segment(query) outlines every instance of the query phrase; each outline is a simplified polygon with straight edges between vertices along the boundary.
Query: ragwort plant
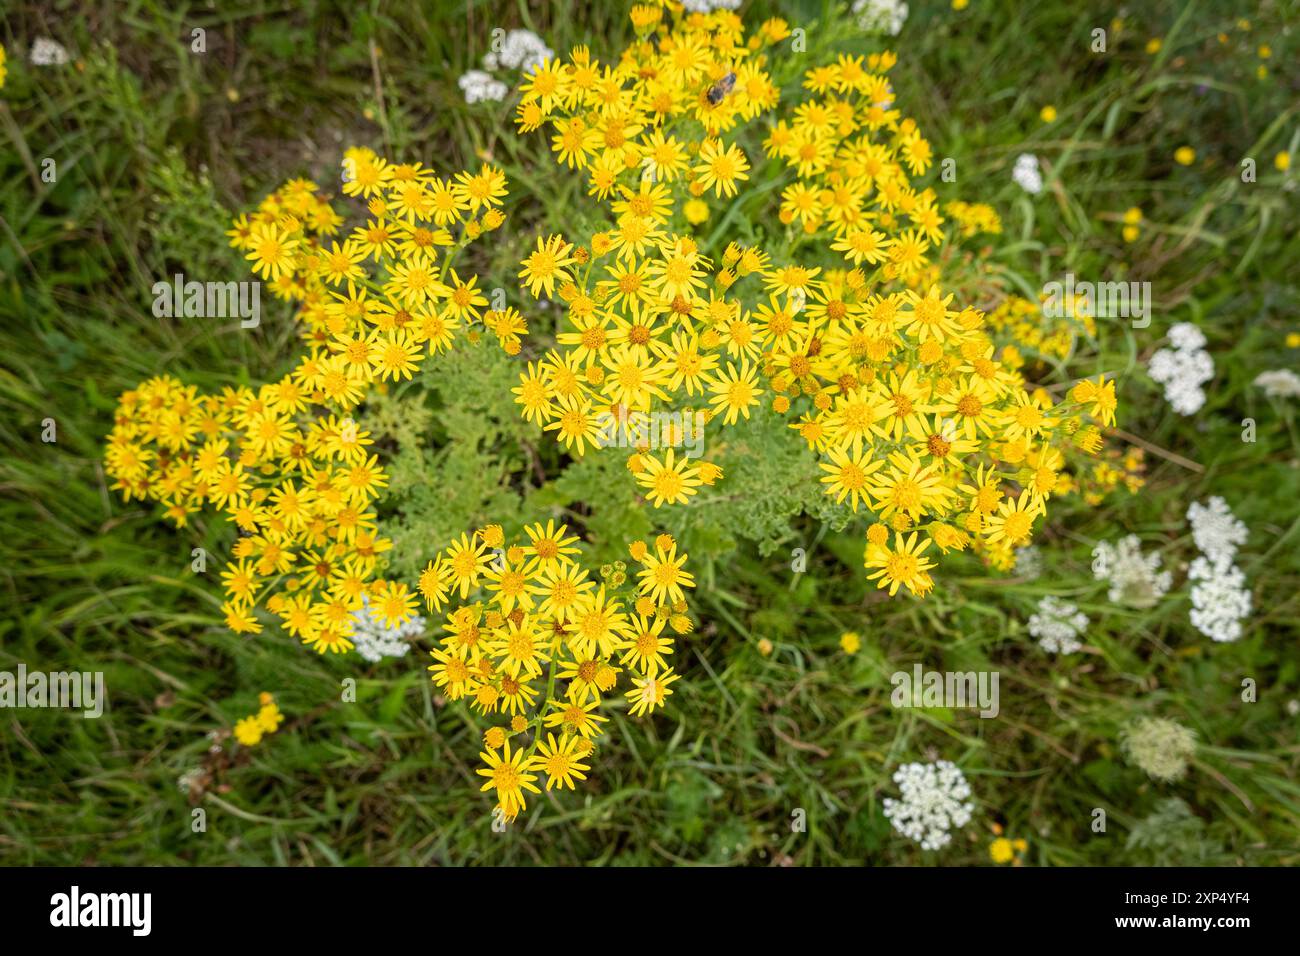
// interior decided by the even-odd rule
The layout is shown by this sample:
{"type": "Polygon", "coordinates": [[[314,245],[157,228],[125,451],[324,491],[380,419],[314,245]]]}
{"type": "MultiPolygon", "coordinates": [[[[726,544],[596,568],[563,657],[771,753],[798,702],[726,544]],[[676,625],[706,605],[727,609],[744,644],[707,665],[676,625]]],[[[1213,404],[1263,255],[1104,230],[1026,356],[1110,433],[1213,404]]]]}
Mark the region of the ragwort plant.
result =
{"type": "MultiPolygon", "coordinates": [[[[994,568],[1008,569],[1052,497],[1080,487],[1066,464],[1097,456],[1116,409],[1113,381],[1087,379],[1059,398],[1026,379],[1023,352],[1064,358],[1091,329],[1084,321],[1030,330],[961,302],[944,284],[944,265],[961,239],[1002,231],[991,207],[954,200],[941,207],[935,189],[913,184],[933,167],[932,147],[894,104],[891,52],[844,57],[799,73],[781,48],[792,38],[785,21],[769,19],[749,38],[733,13],[687,14],[641,5],[631,11],[637,39],[607,66],[581,46],[524,74],[516,118],[523,133],[548,126],[559,165],[584,172],[596,208],[578,246],[556,233],[537,238],[518,275],[530,295],[564,303],[557,347],[527,362],[513,395],[525,419],[552,433],[574,460],[613,444],[628,449],[629,478],[652,507],[692,504],[702,488],[728,486],[722,465],[686,453],[694,423],[744,432],[760,405],[788,420],[787,440],[815,455],[821,486],[844,518],[868,516],[863,566],[880,588],[925,596],[933,587],[931,552],[975,550],[994,568]],[[765,221],[764,243],[719,242],[719,234],[738,215],[747,235],[765,221]],[[808,92],[782,108],[782,86],[794,81],[808,92]]],[[[585,779],[604,718],[599,712],[623,675],[633,717],[660,709],[671,694],[673,637],[694,631],[683,590],[696,584],[671,534],[628,543],[638,580],[620,562],[600,567],[599,580],[574,557],[576,537],[565,524],[533,524],[509,546],[499,524],[465,533],[426,563],[415,586],[381,577],[392,542],[380,532],[375,506],[389,479],[364,422],[369,398],[413,378],[426,359],[491,333],[509,357],[522,353],[530,332],[524,316],[453,267],[458,251],[504,223],[505,176],[490,164],[445,180],[420,163],[396,163],[360,147],[344,153],[342,192],[365,207],[352,229],[315,182],[294,179],[234,223],[229,239],[278,298],[296,303],[305,353],[278,383],[206,396],[166,375],[123,394],[105,462],[122,496],[157,501],[176,525],[215,505],[241,532],[223,577],[225,623],[238,634],[262,632],[261,608],[318,653],[351,651],[355,612],[364,606],[381,627],[411,621],[419,599],[445,616],[430,672],[439,691],[484,715],[506,719],[485,729],[482,776],[507,821],[525,809],[526,793],[585,779]]],[[[1101,462],[1074,469],[1105,490],[1140,470],[1129,459],[1120,470],[1101,462]]]]}
{"type": "Polygon", "coordinates": [[[697,13],[639,4],[630,12],[637,39],[610,64],[601,64],[584,45],[537,68],[522,85],[516,121],[523,133],[547,128],[558,165],[583,172],[595,205],[578,245],[558,233],[538,238],[519,274],[531,295],[561,300],[565,313],[554,347],[523,371],[516,392],[522,415],[554,435],[575,458],[610,445],[632,449],[626,466],[652,506],[685,504],[726,479],[720,464],[678,453],[693,419],[714,427],[742,426],[767,402],[816,455],[825,494],[867,521],[864,567],[880,588],[923,596],[933,588],[934,553],[973,549],[999,568],[1011,565],[1013,548],[1028,544],[1050,498],[1072,487],[1063,474],[1068,458],[1097,455],[1118,407],[1112,380],[1082,381],[1063,397],[1027,386],[1013,344],[997,350],[986,316],[943,286],[942,251],[956,237],[1001,229],[992,209],[950,202],[948,231],[934,188],[913,185],[933,164],[933,148],[897,107],[888,77],[895,55],[847,56],[803,71],[801,98],[782,105],[777,75],[792,75],[788,24],[772,18],[747,37],[741,17],[729,11],[697,13]],[[757,222],[775,222],[759,245],[729,244],[715,257],[702,249],[740,210],[757,222]],[[761,202],[745,204],[748,182],[761,202]]]}

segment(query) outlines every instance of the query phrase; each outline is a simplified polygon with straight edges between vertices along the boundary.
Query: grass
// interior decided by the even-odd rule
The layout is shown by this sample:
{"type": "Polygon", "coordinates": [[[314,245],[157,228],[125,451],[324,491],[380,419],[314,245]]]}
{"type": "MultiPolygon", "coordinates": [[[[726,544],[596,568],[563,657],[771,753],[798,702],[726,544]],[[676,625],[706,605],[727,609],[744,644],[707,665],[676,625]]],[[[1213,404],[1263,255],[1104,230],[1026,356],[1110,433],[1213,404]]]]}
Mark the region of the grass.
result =
{"type": "MultiPolygon", "coordinates": [[[[1096,355],[1054,372],[1053,382],[1104,372],[1119,376],[1122,430],[1150,449],[1148,483],[1140,494],[1056,509],[1041,541],[1045,572],[1032,582],[957,563],[926,602],[884,599],[861,581],[859,539],[804,516],[773,546],[743,540],[703,568],[699,611],[707,623],[680,651],[685,675],[665,715],[633,723],[614,711],[599,774],[575,796],[538,800],[508,832],[496,833],[473,771],[480,729],[435,696],[417,655],[380,665],[316,657],[273,635],[241,640],[221,626],[217,584],[190,572],[191,549],[225,550],[230,529],[201,520],[180,533],[108,492],[99,457],[118,393],[163,370],[206,388],[265,380],[284,368],[295,344],[288,312],[277,305],[256,329],[151,316],[151,284],[172,274],[244,277],[222,234],[230,218],[291,175],[330,181],[342,148],[354,141],[454,170],[487,153],[507,169],[513,227],[476,264],[482,274],[505,277],[536,230],[570,215],[574,184],[554,189],[540,137],[515,138],[504,106],[465,106],[454,81],[486,52],[493,26],[532,28],[559,51],[581,42],[608,57],[626,34],[620,6],[504,3],[286,6],[246,0],[211,9],[133,0],[113,6],[70,3],[59,17],[21,0],[0,17],[11,73],[0,95],[0,410],[0,559],[6,611],[0,618],[0,668],[104,670],[112,704],[97,722],[56,711],[0,711],[0,860],[12,864],[984,864],[993,820],[1029,840],[1028,863],[1045,865],[1167,863],[1294,865],[1300,861],[1300,752],[1287,702],[1299,697],[1300,522],[1295,409],[1251,385],[1259,371],[1297,365],[1283,338],[1297,327],[1295,197],[1272,166],[1274,152],[1300,149],[1294,43],[1280,33],[1295,4],[1273,4],[1245,31],[1228,4],[1149,4],[1116,35],[1104,13],[1067,3],[913,4],[894,73],[900,101],[959,175],[940,195],[995,204],[1008,234],[987,256],[1003,287],[1029,295],[1061,275],[1152,282],[1152,328],[1102,327],[1096,355]],[[1214,646],[1187,623],[1188,503],[1221,494],[1252,530],[1240,559],[1257,607],[1241,642],[1214,646]],[[940,854],[925,854],[892,831],[880,808],[897,764],[935,754],[963,766],[980,806],[966,834],[940,854]],[[192,832],[192,807],[175,780],[203,760],[209,731],[232,725],[269,688],[290,722],[206,794],[207,831],[192,832]],[[1177,581],[1168,598],[1145,612],[1113,607],[1089,570],[1091,544],[1133,531],[1163,554],[1177,581]],[[1191,419],[1174,415],[1142,369],[1170,323],[1194,320],[1208,335],[1217,370],[1205,408],[1191,419]],[[930,669],[999,671],[1002,716],[983,722],[972,711],[892,709],[888,676],[919,661],[930,669]],[[1119,755],[1119,727],[1146,712],[1174,718],[1196,730],[1201,746],[1185,781],[1158,785],[1119,755]],[[1092,621],[1085,654],[1051,659],[1037,650],[1022,623],[1048,592],[1074,600],[1092,621]],[[52,35],[73,51],[75,64],[39,69],[20,62],[35,37],[52,35]],[[1042,158],[1050,188],[1032,201],[1009,178],[1019,152],[1042,158]],[[1118,216],[1135,204],[1145,213],[1141,240],[1123,244],[1118,216]],[[836,642],[850,628],[863,634],[863,650],[848,657],[836,642]],[[1273,43],[1269,78],[1256,77],[1259,43],[1273,43]],[[1109,53],[1088,52],[1093,27],[1108,28],[1109,53]],[[791,573],[791,547],[808,549],[807,572],[791,573]],[[1241,182],[1241,158],[1257,160],[1258,182],[1241,182]],[[1171,158],[1186,143],[1199,152],[1187,169],[1171,158]],[[194,27],[206,30],[206,54],[189,51],[194,27]],[[340,700],[344,678],[357,678],[357,702],[340,700]],[[40,440],[44,420],[56,421],[57,443],[40,440]],[[1242,702],[1242,680],[1256,682],[1258,701],[1242,702]],[[57,181],[41,180],[44,159],[56,160],[57,181]],[[1107,831],[1093,832],[1094,809],[1107,811],[1107,831]],[[1050,125],[1037,117],[1048,102],[1060,113],[1050,125]],[[802,808],[807,832],[790,828],[802,808]]],[[[835,33],[829,5],[768,3],[796,25],[835,33]]]]}

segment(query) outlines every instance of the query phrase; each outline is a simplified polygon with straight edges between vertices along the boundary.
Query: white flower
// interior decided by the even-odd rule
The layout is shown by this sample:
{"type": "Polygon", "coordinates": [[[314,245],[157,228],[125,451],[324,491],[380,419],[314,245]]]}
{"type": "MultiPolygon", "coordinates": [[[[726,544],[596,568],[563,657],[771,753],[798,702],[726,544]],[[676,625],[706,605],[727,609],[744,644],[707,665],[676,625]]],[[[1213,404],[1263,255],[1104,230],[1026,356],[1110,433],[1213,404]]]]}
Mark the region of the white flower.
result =
{"type": "Polygon", "coordinates": [[[1209,353],[1204,350],[1205,335],[1192,323],[1178,323],[1170,328],[1168,336],[1173,348],[1160,349],[1152,355],[1148,365],[1148,374],[1158,383],[1164,385],[1166,399],[1177,413],[1185,416],[1193,414],[1203,406],[1206,396],[1201,386],[1213,378],[1214,366],[1209,353]]]}
{"type": "Polygon", "coordinates": [[[1036,546],[1030,545],[1016,549],[1014,553],[1015,557],[1014,572],[1015,574],[1028,580],[1034,580],[1042,574],[1042,561],[1041,554],[1036,546]]]}
{"type": "Polygon", "coordinates": [[[682,6],[687,12],[698,13],[709,13],[719,9],[734,10],[740,6],[740,0],[682,0],[682,6]]]}
{"type": "Polygon", "coordinates": [[[1207,343],[1207,339],[1198,327],[1188,321],[1176,324],[1169,329],[1168,338],[1175,348],[1179,350],[1194,350],[1203,349],[1207,343]]]}
{"type": "Polygon", "coordinates": [[[526,74],[546,60],[554,58],[555,54],[537,34],[527,30],[517,29],[508,32],[502,40],[500,50],[490,52],[483,57],[483,67],[488,70],[496,70],[500,68],[516,69],[526,74]]]}
{"type": "Polygon", "coordinates": [[[1018,156],[1012,174],[1013,180],[1027,192],[1036,195],[1042,191],[1043,185],[1038,158],[1032,154],[1025,153],[1018,156]]]}
{"type": "Polygon", "coordinates": [[[69,59],[68,51],[60,44],[53,40],[46,38],[39,38],[33,44],[30,54],[30,62],[36,66],[60,66],[66,64],[69,59]]]}
{"type": "Polygon", "coordinates": [[[1077,606],[1050,596],[1046,596],[1039,601],[1036,613],[1028,619],[1028,630],[1032,636],[1039,639],[1040,646],[1049,653],[1069,654],[1077,652],[1083,645],[1079,639],[1089,623],[1087,616],[1078,610],[1077,606]]]}
{"type": "Polygon", "coordinates": [[[917,842],[926,850],[938,850],[951,841],[950,829],[962,827],[971,820],[974,808],[969,799],[971,791],[961,770],[949,761],[941,760],[931,763],[909,763],[899,768],[892,777],[901,790],[901,799],[884,798],[883,813],[900,833],[917,842]]]}
{"type": "Polygon", "coordinates": [[[1199,631],[1217,642],[1237,641],[1242,635],[1242,621],[1249,617],[1252,607],[1251,593],[1246,587],[1245,575],[1233,562],[1237,550],[1246,540],[1249,533],[1247,527],[1235,517],[1222,497],[1213,496],[1204,504],[1196,502],[1189,506],[1187,516],[1196,546],[1203,554],[1192,562],[1188,576],[1192,583],[1190,621],[1199,631]]]}
{"type": "Polygon", "coordinates": [[[1185,775],[1188,765],[1196,750],[1196,737],[1195,732],[1169,719],[1142,716],[1136,719],[1121,729],[1121,748],[1130,760],[1154,779],[1167,782],[1176,781],[1185,775]]]}
{"type": "Polygon", "coordinates": [[[1212,561],[1205,557],[1197,557],[1189,568],[1189,580],[1194,582],[1191,594],[1193,607],[1190,613],[1191,623],[1203,634],[1218,642],[1230,642],[1238,640],[1242,635],[1242,621],[1250,615],[1252,607],[1251,593],[1246,588],[1245,574],[1230,561],[1212,561]]]}
{"type": "Polygon", "coordinates": [[[851,11],[856,14],[859,28],[868,33],[884,33],[894,37],[899,34],[908,17],[909,9],[908,4],[899,0],[855,0],[851,11]]]}
{"type": "Polygon", "coordinates": [[[1247,527],[1235,517],[1222,496],[1211,496],[1204,505],[1196,501],[1188,507],[1186,517],[1191,527],[1196,548],[1212,561],[1231,560],[1240,546],[1245,543],[1249,533],[1247,527]]]}
{"type": "Polygon", "coordinates": [[[1278,369],[1264,372],[1255,378],[1254,384],[1263,389],[1268,396],[1278,398],[1300,397],[1300,375],[1289,369],[1278,369]]]}
{"type": "Polygon", "coordinates": [[[505,98],[508,92],[506,84],[494,78],[488,73],[478,70],[470,70],[459,78],[458,84],[463,92],[467,103],[471,104],[482,101],[499,101],[505,98]]]}
{"type": "Polygon", "coordinates": [[[1092,568],[1096,580],[1107,580],[1109,584],[1108,599],[1113,603],[1121,603],[1141,608],[1152,606],[1167,593],[1172,582],[1172,573],[1167,570],[1160,570],[1162,559],[1158,553],[1142,555],[1140,538],[1130,534],[1114,545],[1103,541],[1094,548],[1092,568]]]}
{"type": "Polygon", "coordinates": [[[410,639],[423,635],[426,624],[424,618],[416,616],[395,627],[387,627],[370,611],[368,598],[362,594],[362,607],[352,613],[353,632],[350,638],[363,658],[373,663],[381,660],[385,657],[400,657],[405,655],[410,647],[410,639]]]}

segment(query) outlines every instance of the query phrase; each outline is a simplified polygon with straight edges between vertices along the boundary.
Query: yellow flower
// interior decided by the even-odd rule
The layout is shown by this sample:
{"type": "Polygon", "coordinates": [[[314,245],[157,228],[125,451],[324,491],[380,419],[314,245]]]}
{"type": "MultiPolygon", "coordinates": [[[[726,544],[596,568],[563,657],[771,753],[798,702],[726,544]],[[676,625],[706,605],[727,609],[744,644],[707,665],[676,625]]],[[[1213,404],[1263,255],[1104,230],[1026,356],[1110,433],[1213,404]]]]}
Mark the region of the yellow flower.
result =
{"type": "Polygon", "coordinates": [[[236,724],[234,733],[238,742],[246,746],[253,746],[260,742],[265,732],[264,727],[255,715],[240,719],[236,724]]]}
{"type": "Polygon", "coordinates": [[[844,653],[851,655],[856,653],[860,650],[861,644],[860,636],[855,632],[850,631],[842,634],[840,638],[840,645],[844,653]]]}
{"type": "Polygon", "coordinates": [[[991,842],[989,848],[989,854],[993,863],[1001,865],[1012,861],[1015,855],[1011,840],[1004,837],[998,837],[991,842]]]}
{"type": "Polygon", "coordinates": [[[573,246],[558,235],[552,235],[543,240],[540,236],[537,240],[537,248],[522,262],[523,268],[519,274],[524,281],[532,295],[537,296],[543,291],[548,297],[553,294],[556,283],[565,281],[571,278],[566,268],[575,261],[572,255],[573,246]]]}
{"type": "Polygon", "coordinates": [[[709,139],[701,148],[697,163],[694,169],[699,181],[705,189],[712,188],[718,196],[733,197],[737,191],[736,182],[749,179],[747,172],[749,164],[743,152],[734,144],[724,148],[720,141],[709,139]]]}
{"type": "Polygon", "coordinates": [[[273,701],[263,705],[259,710],[255,719],[264,732],[269,734],[277,731],[284,718],[277,705],[273,701]]]}
{"type": "Polygon", "coordinates": [[[931,543],[929,539],[920,540],[916,531],[906,537],[899,531],[895,536],[893,548],[883,545],[868,544],[865,557],[865,566],[869,573],[868,580],[877,580],[877,586],[882,589],[887,588],[892,597],[902,585],[915,595],[922,596],[932,589],[933,581],[928,572],[934,565],[923,553],[931,543]]]}
{"type": "Polygon", "coordinates": [[[633,716],[639,716],[664,706],[667,699],[673,692],[669,685],[680,677],[668,670],[656,676],[648,675],[633,680],[633,689],[627,692],[626,696],[630,703],[629,713],[633,716]]]}
{"type": "Polygon", "coordinates": [[[1181,165],[1185,166],[1189,166],[1196,160],[1196,152],[1191,146],[1182,146],[1177,149],[1174,154],[1175,161],[1181,165]]]}
{"type": "Polygon", "coordinates": [[[1275,168],[1279,171],[1284,172],[1289,170],[1291,159],[1288,151],[1279,151],[1274,157],[1273,161],[1275,168]]]}
{"type": "Polygon", "coordinates": [[[539,742],[537,755],[533,759],[532,768],[544,771],[547,777],[546,788],[548,792],[553,786],[566,787],[575,789],[574,779],[587,779],[584,771],[591,768],[580,761],[578,747],[581,738],[571,737],[564,737],[557,743],[554,735],[548,733],[545,741],[539,742]]]}
{"type": "Polygon", "coordinates": [[[687,457],[676,458],[674,449],[669,447],[663,459],[649,454],[641,456],[642,468],[636,475],[636,480],[646,491],[646,498],[656,507],[684,502],[694,495],[701,484],[697,469],[687,457]]]}
{"type": "Polygon", "coordinates": [[[1004,539],[1013,546],[1021,546],[1031,537],[1033,523],[1039,512],[1041,505],[1034,500],[1033,492],[1026,487],[1017,499],[1006,498],[999,504],[997,513],[988,516],[985,521],[986,539],[992,544],[1004,539]]]}
{"type": "Polygon", "coordinates": [[[479,755],[487,766],[476,771],[479,775],[489,778],[480,791],[494,790],[500,810],[506,819],[514,819],[526,806],[524,792],[541,793],[533,782],[537,779],[536,774],[527,772],[530,762],[522,749],[516,749],[513,754],[508,739],[501,754],[490,748],[479,755]]]}
{"type": "Polygon", "coordinates": [[[1040,117],[1044,123],[1051,123],[1055,121],[1057,117],[1057,111],[1055,107],[1051,105],[1045,105],[1040,112],[1040,117]]]}

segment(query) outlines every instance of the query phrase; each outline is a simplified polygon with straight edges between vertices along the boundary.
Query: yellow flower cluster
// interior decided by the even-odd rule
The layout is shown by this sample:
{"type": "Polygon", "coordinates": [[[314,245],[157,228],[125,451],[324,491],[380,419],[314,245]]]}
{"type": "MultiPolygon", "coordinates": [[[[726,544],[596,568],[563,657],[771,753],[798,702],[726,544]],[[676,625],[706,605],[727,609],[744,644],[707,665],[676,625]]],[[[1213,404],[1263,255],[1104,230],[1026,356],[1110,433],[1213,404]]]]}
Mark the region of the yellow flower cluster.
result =
{"type": "Polygon", "coordinates": [[[451,544],[428,563],[419,580],[419,590],[431,611],[446,610],[440,647],[433,651],[432,680],[450,700],[468,699],[477,713],[505,718],[505,724],[491,726],[484,735],[484,791],[493,790],[504,819],[513,819],[525,806],[525,792],[540,793],[534,781],[544,774],[546,787],[574,787],[574,779],[584,779],[606,718],[598,709],[625,674],[629,688],[625,694],[630,714],[637,717],[663,707],[678,677],[671,668],[674,636],[690,633],[695,626],[688,614],[686,590],[696,585],[672,536],[630,543],[629,554],[640,568],[632,573],[622,560],[599,568],[599,581],[581,564],[582,552],[566,525],[550,521],[525,527],[525,535],[508,543],[500,526],[490,525],[451,544]],[[527,732],[527,743],[510,741],[527,732]]]}
{"type": "Polygon", "coordinates": [[[998,834],[989,845],[989,855],[992,862],[998,865],[1010,864],[1014,866],[1021,866],[1028,849],[1027,841],[1022,838],[1012,839],[998,834]]]}
{"type": "Polygon", "coordinates": [[[998,214],[991,206],[981,203],[968,203],[958,200],[945,203],[944,210],[948,216],[957,226],[961,236],[966,239],[981,233],[999,235],[1002,231],[1002,223],[998,214]]]}
{"type": "MultiPolygon", "coordinates": [[[[661,459],[648,448],[646,420],[659,404],[673,409],[698,397],[709,404],[703,419],[747,420],[770,386],[774,411],[799,416],[791,426],[820,456],[826,494],[872,517],[864,565],[881,588],[924,594],[933,586],[926,550],[1003,549],[1027,543],[1065,464],[1062,446],[1097,451],[1100,425],[1114,423],[1114,383],[1096,382],[1088,397],[1053,405],[1043,391],[1031,397],[1016,369],[998,359],[983,314],[943,293],[931,253],[947,239],[935,192],[910,185],[932,165],[933,151],[912,120],[900,116],[886,75],[894,55],[847,56],[803,74],[809,97],[769,125],[763,149],[792,179],[780,193],[775,219],[786,227],[780,250],[728,246],[715,265],[689,232],[691,208],[710,193],[753,220],[762,220],[765,190],[753,198],[738,187],[749,178],[750,158],[732,130],[776,108],[779,90],[766,69],[768,49],[789,34],[784,22],[771,19],[747,42],[741,20],[729,11],[673,16],[666,23],[659,7],[637,6],[631,15],[638,37],[613,67],[599,65],[584,47],[539,68],[524,85],[517,121],[525,132],[549,122],[559,163],[587,172],[590,194],[609,206],[612,222],[582,247],[551,234],[522,263],[521,279],[535,297],[558,295],[567,308],[555,349],[525,371],[515,392],[524,416],[550,430],[574,453],[609,442],[635,448],[628,465],[653,505],[680,503],[722,476],[718,465],[675,457],[672,441],[661,459]]],[[[958,229],[992,226],[997,216],[959,206],[958,229]]]]}
{"type": "Polygon", "coordinates": [[[1125,243],[1132,243],[1138,239],[1141,231],[1140,227],[1143,220],[1143,214],[1140,207],[1131,207],[1122,214],[1123,225],[1121,232],[1125,243]]]}
{"type": "MultiPolygon", "coordinates": [[[[229,233],[232,246],[242,251],[277,296],[301,303],[298,314],[309,350],[299,363],[298,376],[329,404],[346,410],[360,402],[370,382],[409,379],[426,356],[451,349],[458,330],[482,321],[494,332],[502,318],[488,306],[476,276],[460,277],[453,266],[457,253],[484,233],[501,227],[506,217],[500,206],[507,190],[503,172],[485,164],[477,174],[462,172],[445,180],[420,163],[390,163],[366,148],[351,148],[343,155],[343,194],[365,200],[366,217],[339,241],[344,220],[310,180],[293,180],[266,198],[253,216],[240,216],[229,233]]],[[[527,331],[517,316],[509,318],[503,344],[527,331]]]]}
{"type": "Polygon", "coordinates": [[[257,744],[267,735],[276,733],[284,719],[271,693],[263,692],[259,697],[260,708],[256,713],[240,719],[235,726],[234,735],[240,744],[251,747],[257,744]]]}
{"type": "Polygon", "coordinates": [[[1066,314],[1058,318],[1048,317],[1041,304],[1015,295],[1006,298],[992,311],[987,314],[985,321],[993,342],[1001,347],[997,357],[1004,365],[1017,370],[1025,365],[1024,350],[1040,356],[1063,361],[1072,355],[1080,336],[1096,338],[1095,320],[1082,309],[1075,310],[1076,303],[1072,303],[1064,310],[1066,314]]]}
{"type": "MultiPolygon", "coordinates": [[[[154,377],[122,395],[105,454],[106,470],[123,497],[160,501],[178,527],[206,504],[220,508],[241,530],[223,577],[225,623],[239,634],[263,630],[254,610],[261,602],[290,633],[321,653],[351,650],[352,615],[368,596],[371,610],[388,628],[409,619],[418,602],[403,583],[370,580],[391,542],[378,535],[373,504],[388,478],[371,448],[372,437],[347,416],[374,383],[410,377],[426,356],[450,349],[461,326],[488,319],[476,277],[462,279],[450,265],[457,250],[503,222],[504,177],[490,167],[443,181],[420,164],[391,164],[363,148],[345,153],[343,193],[366,200],[368,219],[339,243],[343,219],[313,182],[294,180],[266,198],[253,216],[240,216],[229,235],[278,296],[298,303],[306,349],[293,370],[271,385],[228,387],[219,395],[204,395],[170,376],[154,377]]],[[[523,324],[497,315],[495,328],[506,348],[517,341],[523,324]]]]}
{"type": "MultiPolygon", "coordinates": [[[[1145,456],[1142,448],[1130,448],[1122,452],[1118,449],[1111,448],[1104,450],[1099,461],[1092,463],[1092,467],[1073,479],[1073,483],[1086,503],[1094,506],[1100,504],[1106,496],[1122,485],[1132,495],[1145,486],[1145,456]]],[[[1063,494],[1076,488],[1071,487],[1062,489],[1063,494]]]]}
{"type": "Polygon", "coordinates": [[[600,65],[584,46],[574,49],[567,62],[547,61],[523,85],[517,120],[525,132],[549,124],[558,163],[586,172],[590,194],[608,209],[609,220],[579,248],[556,234],[541,239],[522,264],[521,278],[533,296],[559,297],[567,310],[556,348],[529,366],[515,392],[524,417],[552,432],[574,456],[605,444],[635,449],[628,464],[653,504],[679,503],[722,476],[714,463],[676,455],[690,429],[720,413],[731,423],[757,403],[758,332],[725,295],[726,276],[762,267],[761,255],[734,250],[727,268],[707,289],[713,265],[690,232],[672,228],[679,206],[687,221],[706,219],[705,193],[730,198],[748,176],[749,158],[719,136],[775,105],[778,93],[763,66],[762,51],[790,33],[782,20],[770,20],[747,45],[737,16],[724,12],[685,18],[677,30],[656,32],[663,10],[637,5],[631,17],[641,39],[626,50],[617,66],[600,65]],[[659,409],[671,416],[666,425],[650,417],[659,409]],[[727,348],[722,333],[730,327],[735,337],[727,348]]]}

